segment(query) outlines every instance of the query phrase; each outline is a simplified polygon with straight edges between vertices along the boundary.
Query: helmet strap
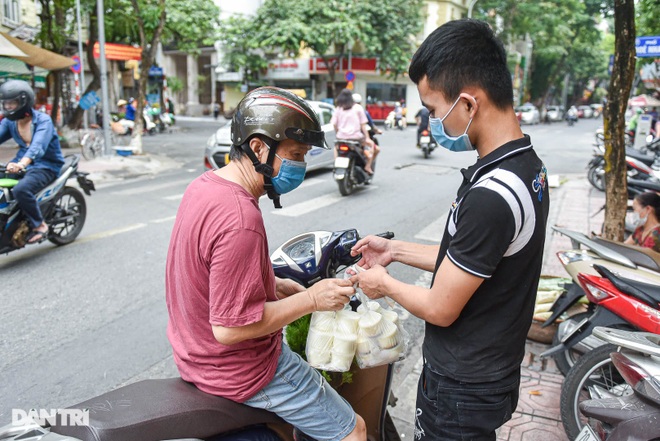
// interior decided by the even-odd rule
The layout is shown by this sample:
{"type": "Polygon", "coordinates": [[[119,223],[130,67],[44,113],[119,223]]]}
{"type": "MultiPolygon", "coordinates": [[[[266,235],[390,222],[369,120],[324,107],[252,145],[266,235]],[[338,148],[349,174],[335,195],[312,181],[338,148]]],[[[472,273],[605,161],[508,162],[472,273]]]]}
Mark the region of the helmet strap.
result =
{"type": "Polygon", "coordinates": [[[272,178],[274,173],[274,169],[273,165],[275,157],[277,145],[273,146],[268,145],[268,143],[262,139],[262,140],[269,148],[268,158],[266,163],[261,163],[250,147],[248,142],[242,144],[241,148],[251,160],[256,172],[261,173],[264,177],[264,187],[268,196],[273,202],[275,208],[282,208],[280,201],[280,196],[274,189],[272,182],[272,178]]]}

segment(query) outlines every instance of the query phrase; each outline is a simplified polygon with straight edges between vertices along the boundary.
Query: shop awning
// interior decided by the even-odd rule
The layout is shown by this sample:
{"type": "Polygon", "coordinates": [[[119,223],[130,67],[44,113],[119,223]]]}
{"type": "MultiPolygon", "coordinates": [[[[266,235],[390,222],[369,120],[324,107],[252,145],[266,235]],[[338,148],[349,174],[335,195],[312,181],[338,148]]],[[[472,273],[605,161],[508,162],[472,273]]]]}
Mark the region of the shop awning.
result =
{"type": "Polygon", "coordinates": [[[0,34],[0,56],[28,56],[24,52],[14,45],[6,38],[0,34]]]}
{"type": "MultiPolygon", "coordinates": [[[[132,60],[141,60],[142,50],[140,47],[135,47],[128,45],[112,43],[105,43],[105,53],[106,59],[111,60],[125,61],[132,60]]],[[[93,48],[93,53],[95,58],[100,58],[100,47],[98,42],[96,42],[93,48]]]]}
{"type": "Polygon", "coordinates": [[[650,107],[660,107],[660,100],[652,96],[643,94],[632,98],[629,101],[629,105],[635,107],[633,106],[650,107]]]}
{"type": "Polygon", "coordinates": [[[0,59],[0,77],[5,77],[17,75],[30,75],[32,74],[45,76],[48,72],[48,70],[38,67],[34,67],[34,72],[32,72],[26,64],[26,63],[20,60],[13,58],[1,56],[0,59]]]}
{"type": "Polygon", "coordinates": [[[0,31],[0,35],[6,39],[28,56],[12,56],[15,58],[33,66],[36,66],[51,71],[63,69],[71,66],[75,63],[73,59],[60,55],[48,50],[44,49],[23,41],[17,38],[13,37],[6,33],[0,31]]]}

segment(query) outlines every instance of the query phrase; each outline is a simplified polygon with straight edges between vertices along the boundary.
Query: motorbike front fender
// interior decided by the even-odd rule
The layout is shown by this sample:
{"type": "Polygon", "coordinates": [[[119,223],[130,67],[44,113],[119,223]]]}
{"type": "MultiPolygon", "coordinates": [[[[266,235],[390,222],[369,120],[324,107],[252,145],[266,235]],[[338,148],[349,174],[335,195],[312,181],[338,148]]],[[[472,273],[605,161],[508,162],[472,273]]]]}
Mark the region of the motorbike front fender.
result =
{"type": "Polygon", "coordinates": [[[572,283],[567,291],[563,293],[556,299],[551,308],[552,314],[541,326],[544,328],[554,323],[557,319],[560,316],[579,301],[585,294],[581,287],[578,284],[572,283]]]}

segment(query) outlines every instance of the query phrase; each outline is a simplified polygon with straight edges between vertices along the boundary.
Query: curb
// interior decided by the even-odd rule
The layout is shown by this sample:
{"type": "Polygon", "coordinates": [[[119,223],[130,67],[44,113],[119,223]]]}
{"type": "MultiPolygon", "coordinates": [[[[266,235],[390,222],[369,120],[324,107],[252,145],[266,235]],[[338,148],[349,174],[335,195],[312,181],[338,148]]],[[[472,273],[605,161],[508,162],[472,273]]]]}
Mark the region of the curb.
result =
{"type": "Polygon", "coordinates": [[[182,167],[182,163],[173,160],[166,156],[147,154],[124,157],[118,155],[101,157],[90,161],[81,162],[79,167],[80,171],[89,173],[89,178],[96,183],[100,183],[104,184],[123,181],[123,180],[146,176],[152,177],[164,171],[182,167]]]}

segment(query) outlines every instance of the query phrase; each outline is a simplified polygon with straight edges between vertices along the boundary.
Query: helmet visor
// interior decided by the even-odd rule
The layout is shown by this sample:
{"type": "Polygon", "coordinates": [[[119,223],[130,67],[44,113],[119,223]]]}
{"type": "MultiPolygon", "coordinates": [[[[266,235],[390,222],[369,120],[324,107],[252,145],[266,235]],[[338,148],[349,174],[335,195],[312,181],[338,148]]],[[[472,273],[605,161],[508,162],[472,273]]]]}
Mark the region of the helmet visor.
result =
{"type": "Polygon", "coordinates": [[[6,99],[0,101],[2,107],[2,111],[7,112],[12,112],[16,110],[20,105],[21,104],[19,100],[17,99],[6,99]]]}
{"type": "Polygon", "coordinates": [[[300,128],[290,127],[285,130],[286,137],[297,141],[302,143],[327,149],[329,149],[325,139],[325,133],[322,131],[305,130],[300,128]]]}

